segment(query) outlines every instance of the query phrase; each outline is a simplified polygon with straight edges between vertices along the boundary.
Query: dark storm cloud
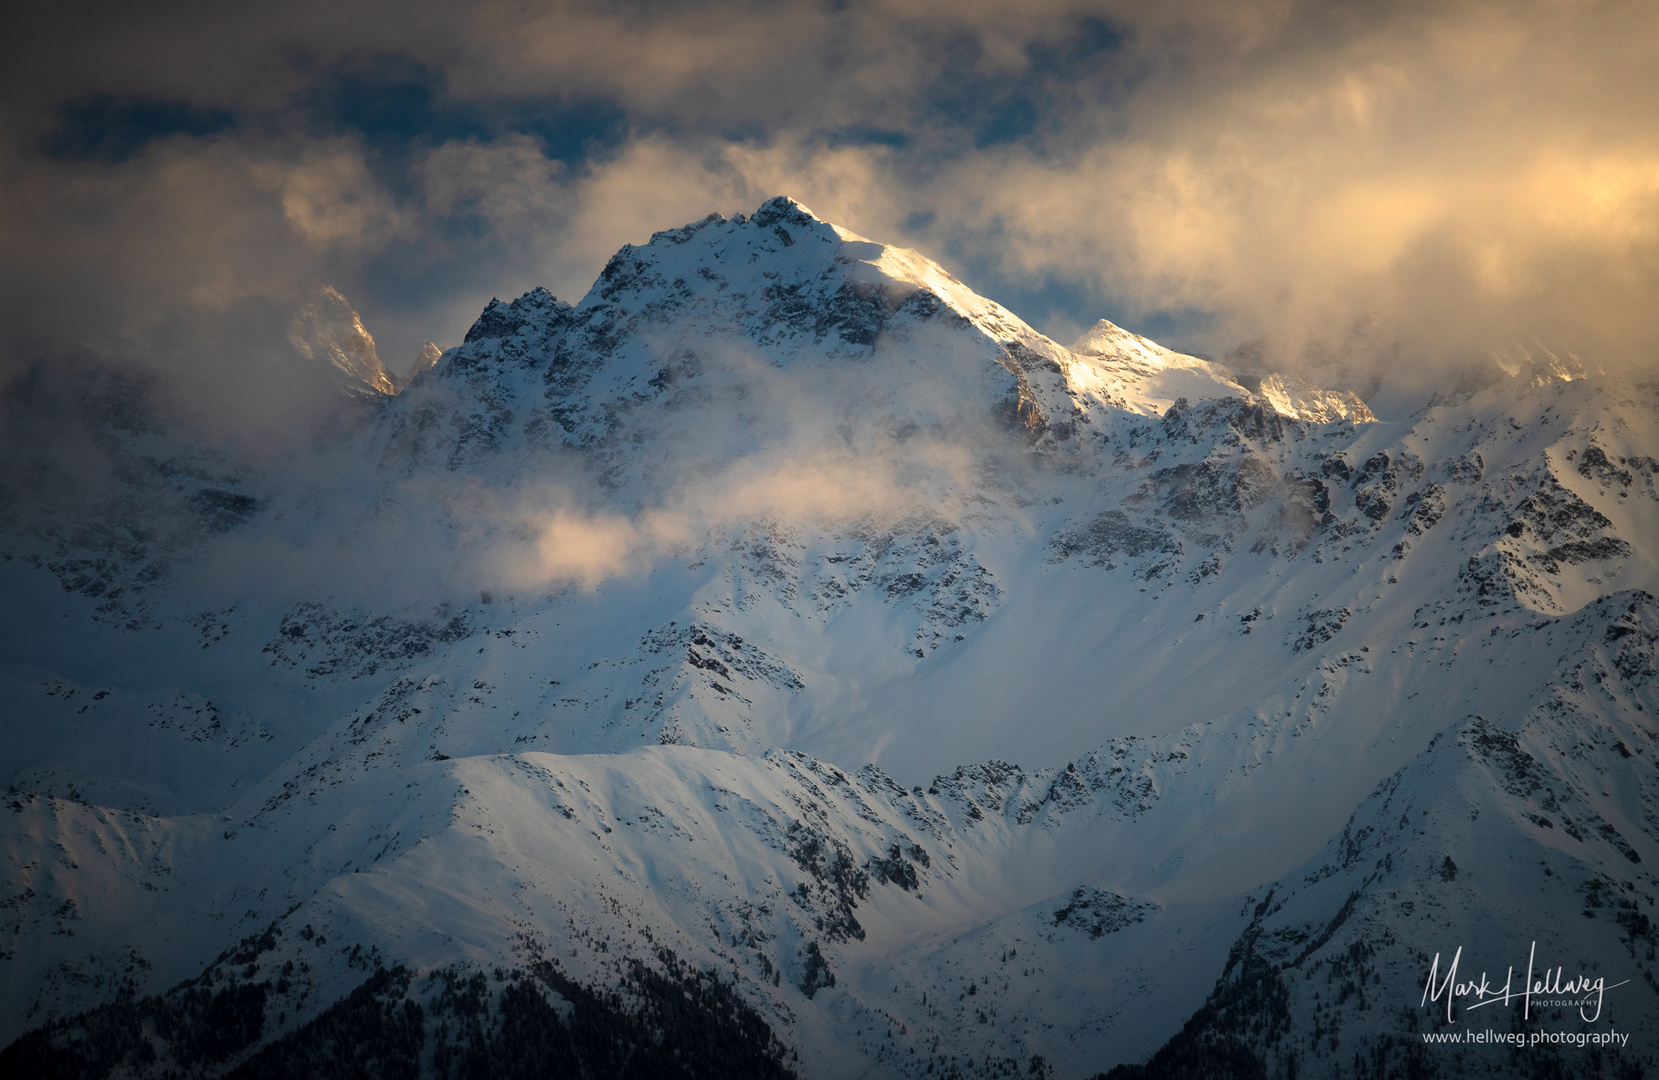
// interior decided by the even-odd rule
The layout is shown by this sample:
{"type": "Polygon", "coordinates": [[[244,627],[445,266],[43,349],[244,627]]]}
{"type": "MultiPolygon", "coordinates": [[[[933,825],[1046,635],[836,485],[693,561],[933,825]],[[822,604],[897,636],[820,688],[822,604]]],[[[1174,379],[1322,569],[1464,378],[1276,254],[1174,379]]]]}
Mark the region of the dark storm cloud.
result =
{"type": "Polygon", "coordinates": [[[98,92],[60,103],[50,126],[40,140],[40,151],[49,158],[70,161],[94,161],[113,166],[130,159],[154,141],[177,135],[200,137],[218,134],[232,127],[236,118],[229,110],[178,99],[168,99],[146,94],[121,94],[98,92]]]}
{"type": "MultiPolygon", "coordinates": [[[[461,98],[449,93],[445,70],[403,54],[359,53],[334,60],[316,72],[315,81],[295,96],[294,105],[304,118],[308,132],[315,138],[357,137],[372,156],[406,165],[412,153],[453,140],[490,140],[513,132],[540,138],[545,156],[570,164],[616,146],[626,134],[625,112],[614,102],[572,94],[519,95],[481,100],[461,98]]],[[[407,178],[390,171],[386,179],[395,184],[407,178]]]]}
{"type": "Polygon", "coordinates": [[[932,71],[957,73],[955,78],[938,78],[925,88],[919,122],[933,126],[962,129],[970,136],[973,150],[1019,142],[1044,129],[1047,133],[1060,134],[1076,109],[1078,89],[1116,81],[1125,31],[1104,18],[1076,17],[1057,40],[1036,40],[1022,44],[1023,59],[1018,65],[985,64],[987,47],[982,37],[971,29],[962,29],[936,44],[929,58],[932,71]]]}

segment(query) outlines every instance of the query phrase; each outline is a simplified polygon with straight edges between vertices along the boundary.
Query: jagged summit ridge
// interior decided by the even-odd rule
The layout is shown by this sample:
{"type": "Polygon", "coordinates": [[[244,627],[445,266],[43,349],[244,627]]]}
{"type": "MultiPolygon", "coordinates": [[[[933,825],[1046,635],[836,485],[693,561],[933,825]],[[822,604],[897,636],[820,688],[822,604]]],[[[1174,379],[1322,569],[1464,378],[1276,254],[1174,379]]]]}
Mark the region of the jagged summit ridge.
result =
{"type": "MultiPolygon", "coordinates": [[[[1076,453],[1115,415],[1160,416],[1178,401],[1235,400],[1313,423],[1373,419],[1357,397],[1276,383],[1248,389],[1223,366],[1169,350],[1104,321],[1070,348],[1056,343],[916,251],[878,243],[820,219],[797,201],[780,195],[746,217],[713,215],[617,251],[586,295],[573,305],[537,288],[508,303],[493,299],[457,347],[439,363],[434,378],[462,395],[447,444],[438,445],[430,421],[416,455],[459,463],[511,447],[577,447],[615,458],[619,446],[661,443],[693,413],[706,423],[738,424],[756,444],[778,437],[765,418],[745,409],[768,390],[810,400],[816,412],[855,429],[946,431],[991,425],[1052,450],[1076,453]]],[[[394,409],[392,424],[407,428],[408,413],[394,409]]]]}
{"type": "Polygon", "coordinates": [[[365,328],[358,314],[338,291],[330,286],[321,286],[290,322],[289,343],[309,361],[330,366],[347,391],[362,394],[390,396],[398,393],[398,383],[384,368],[373,337],[365,328]]]}
{"type": "Polygon", "coordinates": [[[406,448],[416,459],[441,456],[456,465],[511,448],[582,448],[627,470],[625,447],[670,443],[719,423],[759,445],[785,437],[779,425],[800,424],[806,411],[855,431],[920,430],[941,433],[967,426],[1010,426],[1032,439],[1068,435],[1088,403],[1074,400],[1060,364],[1068,355],[1001,307],[978,297],[935,264],[912,252],[878,245],[816,218],[794,201],[774,198],[748,218],[713,216],[622,249],[607,263],[591,291],[573,306],[535,289],[508,304],[493,300],[458,348],[446,355],[426,384],[452,393],[450,401],[416,400],[391,413],[395,443],[414,426],[427,433],[406,448]],[[410,424],[409,412],[424,409],[447,412],[449,422],[410,424]]]}
{"type": "MultiPolygon", "coordinates": [[[[765,202],[752,216],[727,219],[717,213],[677,229],[658,231],[645,246],[626,245],[609,261],[591,291],[573,308],[550,299],[542,289],[527,293],[504,318],[497,300],[468,334],[469,341],[492,337],[509,324],[549,323],[565,312],[579,320],[603,311],[625,330],[631,321],[693,305],[746,332],[780,364],[816,356],[868,356],[884,333],[904,333],[904,320],[947,319],[995,344],[997,362],[1018,382],[1024,417],[1074,417],[1077,410],[1105,404],[1159,415],[1179,396],[1195,401],[1253,394],[1222,365],[1177,353],[1103,320],[1069,349],[1042,335],[1006,308],[978,294],[932,260],[912,250],[879,243],[821,219],[796,200],[783,195],[765,202]],[[737,267],[757,267],[758,274],[733,273],[737,267]],[[752,279],[748,288],[733,287],[744,275],[752,279]],[[1187,376],[1181,379],[1157,381],[1175,371],[1187,376]]],[[[1298,419],[1297,403],[1281,394],[1272,404],[1285,416],[1298,419]]],[[[1364,420],[1369,414],[1353,395],[1338,395],[1350,404],[1345,415],[1364,420]]]]}

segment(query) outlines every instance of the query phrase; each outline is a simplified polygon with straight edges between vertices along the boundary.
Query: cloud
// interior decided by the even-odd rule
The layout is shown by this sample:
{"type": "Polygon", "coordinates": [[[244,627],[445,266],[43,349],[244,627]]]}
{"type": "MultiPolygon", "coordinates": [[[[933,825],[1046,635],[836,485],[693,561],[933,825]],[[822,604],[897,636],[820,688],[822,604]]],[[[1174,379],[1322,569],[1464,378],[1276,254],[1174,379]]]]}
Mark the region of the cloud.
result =
{"type": "MultiPolygon", "coordinates": [[[[776,439],[733,457],[712,424],[711,407],[686,426],[709,435],[677,441],[677,452],[652,463],[658,481],[640,501],[618,500],[594,481],[590,463],[567,453],[539,454],[509,479],[486,473],[426,471],[389,483],[361,461],[338,455],[309,461],[305,472],[290,477],[254,528],[215,537],[180,572],[189,576],[188,594],[228,606],[254,597],[281,604],[320,595],[383,612],[442,600],[463,605],[483,591],[508,595],[573,588],[588,590],[645,577],[666,563],[695,561],[701,552],[752,542],[755,529],[801,533],[853,529],[872,536],[916,518],[951,520],[965,509],[962,496],[991,446],[990,438],[882,437],[870,433],[849,445],[843,431],[801,430],[792,418],[776,418],[776,439]],[[356,495],[318,502],[306,494],[316,483],[356,495]]],[[[153,507],[147,525],[184,532],[185,508],[171,504],[153,507]]],[[[799,418],[808,418],[822,401],[796,400],[799,418]]],[[[981,487],[974,487],[976,512],[986,513],[981,487]]],[[[105,501],[101,511],[133,512],[105,501]]]]}
{"type": "Polygon", "coordinates": [[[367,253],[380,249],[393,240],[409,234],[415,228],[412,210],[399,207],[373,176],[359,148],[349,142],[340,141],[308,147],[299,161],[274,160],[254,163],[252,171],[256,184],[275,197],[293,234],[312,250],[344,249],[367,253]]]}
{"type": "Polygon", "coordinates": [[[40,149],[48,158],[118,164],[131,158],[151,143],[176,135],[199,137],[217,134],[233,126],[236,117],[227,110],[184,100],[173,100],[149,94],[97,92],[59,104],[55,121],[40,141],[40,149]]]}
{"type": "Polygon", "coordinates": [[[1659,317],[1640,298],[1658,289],[1659,135],[1653,108],[1628,95],[1611,72],[1654,71],[1659,49],[1635,5],[1464,5],[1445,8],[1378,7],[1375,15],[1312,7],[1230,44],[1225,35],[1195,35],[1203,69],[1160,70],[1116,113],[1120,129],[1054,158],[1005,151],[954,169],[940,184],[939,203],[970,209],[975,257],[1004,267],[1001,274],[1074,277],[1127,309],[1131,320],[1187,311],[1204,315],[1188,332],[1214,351],[1263,333],[1291,345],[1341,335],[1360,318],[1377,316],[1422,365],[1457,363],[1514,339],[1543,341],[1614,367],[1651,364],[1659,353],[1659,317]]]}
{"type": "Polygon", "coordinates": [[[782,448],[726,463],[710,475],[681,474],[669,487],[673,495],[664,503],[627,514],[608,508],[588,508],[573,503],[569,492],[544,492],[520,502],[512,512],[494,519],[513,523],[498,542],[487,546],[481,564],[473,572],[490,587],[517,590],[575,585],[589,589],[615,578],[640,577],[666,558],[691,555],[711,543],[729,542],[759,521],[787,528],[844,528],[855,522],[877,530],[909,516],[939,513],[949,505],[937,481],[964,465],[960,448],[936,445],[906,449],[932,459],[925,478],[897,465],[889,448],[871,449],[782,448]]]}
{"type": "Polygon", "coordinates": [[[1576,353],[1607,367],[1649,366],[1659,354],[1659,105],[1659,47],[1644,3],[1470,0],[1449,4],[1051,2],[1035,5],[890,1],[614,5],[572,1],[532,9],[502,3],[298,4],[253,14],[173,4],[30,9],[6,44],[0,124],[0,379],[73,349],[160,380],[179,409],[273,440],[319,406],[306,375],[280,359],[292,307],[327,284],[355,305],[395,370],[426,340],[454,343],[486,300],[542,283],[575,300],[618,246],[716,210],[730,214],[787,191],[850,229],[937,256],[968,283],[1062,336],[1100,315],[1214,354],[1265,337],[1284,364],[1362,324],[1395,355],[1429,372],[1518,343],[1576,353]]]}

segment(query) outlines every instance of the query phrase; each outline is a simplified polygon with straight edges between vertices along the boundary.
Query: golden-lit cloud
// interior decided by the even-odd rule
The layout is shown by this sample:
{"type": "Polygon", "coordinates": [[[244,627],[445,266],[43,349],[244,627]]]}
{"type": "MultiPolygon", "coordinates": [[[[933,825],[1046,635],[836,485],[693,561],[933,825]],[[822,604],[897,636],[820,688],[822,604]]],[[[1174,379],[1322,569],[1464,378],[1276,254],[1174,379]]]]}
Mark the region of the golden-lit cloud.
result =
{"type": "Polygon", "coordinates": [[[1579,354],[1608,368],[1653,364],[1659,348],[1659,40],[1649,2],[1468,1],[1442,4],[1056,2],[1019,5],[911,0],[627,6],[572,0],[551,5],[302,5],[258,14],[152,6],[79,21],[36,10],[11,46],[0,134],[11,148],[0,168],[7,338],[144,342],[171,326],[170,364],[185,365],[192,319],[293,302],[326,282],[357,304],[396,365],[425,339],[453,343],[485,300],[543,284],[574,301],[617,247],[711,212],[736,213],[784,191],[861,234],[922,249],[986,294],[1035,297],[1021,313],[1059,334],[1102,313],[1217,354],[1264,336],[1288,365],[1308,342],[1337,340],[1362,321],[1403,346],[1397,355],[1427,371],[1524,341],[1579,354]],[[40,151],[62,104],[100,93],[145,95],[231,109],[239,119],[223,129],[52,159],[40,151]],[[381,98],[328,106],[363,72],[362,57],[389,57],[428,82],[396,90],[428,111],[378,122],[381,98]],[[618,110],[610,136],[584,148],[536,126],[542,109],[565,109],[568,124],[599,107],[618,110]]]}
{"type": "Polygon", "coordinates": [[[1652,363],[1659,354],[1659,322],[1644,299],[1658,292],[1659,143],[1650,96],[1627,93],[1633,72],[1659,70],[1659,40],[1641,6],[1539,4],[1402,10],[1322,36],[1293,20],[1231,52],[1220,40],[1196,86],[1147,89],[1120,110],[1121,130],[1049,159],[1009,150],[949,172],[934,205],[973,208],[981,234],[995,239],[981,254],[1005,262],[1008,276],[1053,274],[1083,281],[1141,313],[1187,308],[1214,316],[1203,343],[1216,350],[1263,333],[1289,343],[1336,335],[1361,317],[1378,315],[1424,363],[1457,362],[1518,336],[1579,350],[1612,367],[1652,363]]]}
{"type": "Polygon", "coordinates": [[[311,249],[341,248],[371,250],[410,230],[409,212],[399,208],[372,176],[358,147],[337,141],[309,148],[298,162],[270,161],[257,164],[252,170],[256,183],[278,201],[293,234],[311,249]]]}
{"type": "Polygon", "coordinates": [[[925,441],[905,448],[902,466],[895,446],[865,446],[858,449],[787,445],[722,464],[710,473],[676,470],[667,500],[626,514],[613,508],[593,509],[577,505],[566,491],[543,491],[520,497],[511,508],[493,507],[489,519],[513,523],[504,536],[482,546],[486,554],[474,573],[497,586],[512,589],[567,585],[592,588],[612,579],[643,575],[665,558],[685,555],[755,522],[772,522],[787,527],[843,528],[854,522],[879,529],[907,516],[935,513],[949,506],[952,486],[960,483],[970,460],[964,448],[925,441]]]}

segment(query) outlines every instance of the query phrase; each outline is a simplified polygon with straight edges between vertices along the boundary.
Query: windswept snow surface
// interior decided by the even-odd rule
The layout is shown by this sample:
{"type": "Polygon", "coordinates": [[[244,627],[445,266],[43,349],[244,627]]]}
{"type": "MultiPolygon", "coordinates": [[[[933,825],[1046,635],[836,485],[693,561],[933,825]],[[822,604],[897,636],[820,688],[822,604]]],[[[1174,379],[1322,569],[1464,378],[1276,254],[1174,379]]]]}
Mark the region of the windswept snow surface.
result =
{"type": "MultiPolygon", "coordinates": [[[[142,425],[105,424],[136,478],[175,509],[166,528],[8,514],[0,710],[6,779],[0,933],[0,1040],[116,999],[174,988],[248,936],[275,932],[223,981],[272,980],[255,1046],[297,1029],[384,965],[518,969],[545,955],[578,981],[604,988],[665,949],[735,985],[812,1077],[988,1074],[1039,1055],[1061,1077],[1200,1046],[1230,1048],[1306,1077],[1424,1053],[1420,1033],[1457,1028],[1419,1004],[1432,955],[1461,947],[1496,972],[1529,947],[1616,984],[1594,1024],[1550,1013],[1545,1028],[1629,1033],[1595,1068],[1653,1060],[1659,1029],[1653,926],[1659,835],[1654,647],[1659,638],[1659,384],[1616,378],[1506,379],[1445,394],[1404,420],[1379,422],[1358,397],[1180,355],[1104,321],[1066,348],[915,253],[870,242],[777,198],[746,219],[714,216],[621,250],[575,306],[539,290],[488,307],[468,333],[313,468],[291,472],[221,459],[142,425]]],[[[1470,1075],[1514,1064],[1487,1047],[1457,1058],[1470,1075]]],[[[1593,1076],[1584,1049],[1566,1048],[1564,1067],[1593,1076]]]]}

